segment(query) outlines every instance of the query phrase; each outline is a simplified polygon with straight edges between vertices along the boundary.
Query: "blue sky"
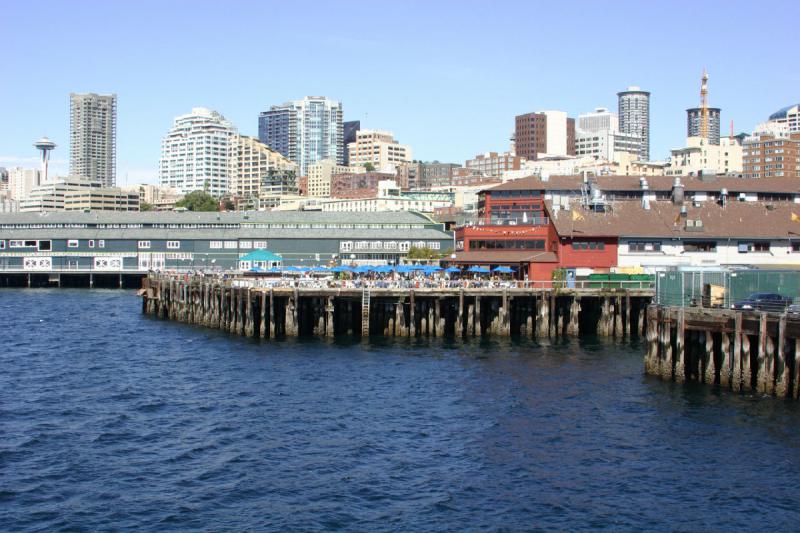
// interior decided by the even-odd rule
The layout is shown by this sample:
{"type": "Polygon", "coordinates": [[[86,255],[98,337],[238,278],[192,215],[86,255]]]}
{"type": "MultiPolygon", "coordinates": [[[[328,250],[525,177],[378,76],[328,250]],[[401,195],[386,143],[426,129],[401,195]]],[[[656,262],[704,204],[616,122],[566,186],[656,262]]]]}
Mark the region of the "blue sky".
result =
{"type": "Polygon", "coordinates": [[[60,145],[53,154],[53,169],[62,174],[68,169],[69,92],[118,93],[118,183],[155,182],[161,140],[174,117],[200,105],[216,109],[237,125],[241,133],[256,135],[258,112],[274,104],[308,95],[323,95],[343,101],[346,121],[360,119],[363,127],[387,129],[413,148],[415,158],[459,162],[484,151],[506,150],[516,114],[545,109],[561,109],[574,116],[602,105],[616,110],[616,92],[634,84],[651,91],[651,157],[665,158],[670,148],[684,145],[686,108],[699,104],[699,80],[703,67],[709,68],[710,105],[721,107],[724,133],[733,118],[737,131],[749,131],[777,108],[800,101],[796,27],[800,2],[679,1],[549,2],[468,1],[328,2],[84,1],[2,1],[3,43],[0,52],[3,80],[0,86],[0,166],[35,166],[36,153],[31,143],[45,133],[60,145]]]}

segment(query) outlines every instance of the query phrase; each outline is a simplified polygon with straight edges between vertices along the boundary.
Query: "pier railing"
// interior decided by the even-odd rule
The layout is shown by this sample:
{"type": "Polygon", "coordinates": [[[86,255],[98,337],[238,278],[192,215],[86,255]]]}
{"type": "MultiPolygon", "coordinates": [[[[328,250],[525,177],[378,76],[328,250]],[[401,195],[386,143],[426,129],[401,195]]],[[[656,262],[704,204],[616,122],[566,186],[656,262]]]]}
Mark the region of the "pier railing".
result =
{"type": "Polygon", "coordinates": [[[548,280],[519,281],[515,280],[433,280],[429,279],[417,280],[374,280],[366,279],[344,280],[331,280],[308,278],[257,278],[237,277],[230,280],[232,284],[239,287],[264,288],[365,289],[375,290],[386,289],[463,289],[550,290],[554,289],[599,290],[633,290],[650,291],[654,289],[654,281],[606,281],[578,280],[569,282],[548,280]]]}

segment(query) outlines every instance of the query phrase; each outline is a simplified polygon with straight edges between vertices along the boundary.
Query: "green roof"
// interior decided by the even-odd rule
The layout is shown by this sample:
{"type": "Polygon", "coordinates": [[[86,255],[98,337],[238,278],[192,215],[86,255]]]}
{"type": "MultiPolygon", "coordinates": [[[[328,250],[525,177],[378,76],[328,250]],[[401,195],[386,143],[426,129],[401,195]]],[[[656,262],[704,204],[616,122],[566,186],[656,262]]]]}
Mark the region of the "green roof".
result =
{"type": "Polygon", "coordinates": [[[283,257],[267,250],[259,249],[239,258],[239,261],[253,261],[276,262],[281,262],[283,257]]]}

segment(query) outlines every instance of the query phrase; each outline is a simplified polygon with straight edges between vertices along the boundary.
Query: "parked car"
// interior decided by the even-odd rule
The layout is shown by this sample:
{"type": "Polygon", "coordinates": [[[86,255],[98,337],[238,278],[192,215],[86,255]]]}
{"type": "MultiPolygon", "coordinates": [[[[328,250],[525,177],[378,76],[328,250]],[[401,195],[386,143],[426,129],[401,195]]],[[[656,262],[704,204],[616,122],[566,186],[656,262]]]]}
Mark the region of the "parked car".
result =
{"type": "Polygon", "coordinates": [[[763,311],[782,312],[786,311],[788,306],[792,303],[792,299],[779,295],[781,294],[761,292],[752,294],[745,299],[734,303],[730,308],[741,310],[756,310],[763,311]]]}
{"type": "Polygon", "coordinates": [[[795,316],[800,316],[800,304],[793,304],[788,307],[787,312],[789,314],[795,316]]]}

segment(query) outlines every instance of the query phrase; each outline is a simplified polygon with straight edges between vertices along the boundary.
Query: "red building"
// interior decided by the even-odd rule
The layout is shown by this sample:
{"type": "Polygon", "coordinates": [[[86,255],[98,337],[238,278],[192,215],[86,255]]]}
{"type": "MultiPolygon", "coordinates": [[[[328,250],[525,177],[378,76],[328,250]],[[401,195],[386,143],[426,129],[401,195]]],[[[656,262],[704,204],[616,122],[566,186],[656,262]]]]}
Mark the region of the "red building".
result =
{"type": "Polygon", "coordinates": [[[600,234],[586,235],[570,231],[569,219],[580,220],[584,215],[578,210],[564,210],[556,209],[544,201],[543,191],[535,189],[521,189],[517,183],[510,182],[481,192],[479,202],[479,218],[456,229],[456,255],[454,263],[464,266],[478,265],[491,267],[510,266],[516,271],[518,278],[540,281],[551,280],[555,269],[588,269],[606,271],[617,264],[617,236],[600,234]]]}

